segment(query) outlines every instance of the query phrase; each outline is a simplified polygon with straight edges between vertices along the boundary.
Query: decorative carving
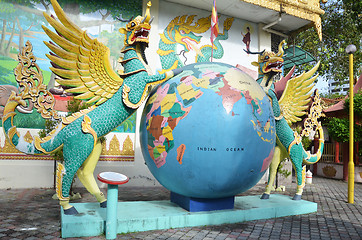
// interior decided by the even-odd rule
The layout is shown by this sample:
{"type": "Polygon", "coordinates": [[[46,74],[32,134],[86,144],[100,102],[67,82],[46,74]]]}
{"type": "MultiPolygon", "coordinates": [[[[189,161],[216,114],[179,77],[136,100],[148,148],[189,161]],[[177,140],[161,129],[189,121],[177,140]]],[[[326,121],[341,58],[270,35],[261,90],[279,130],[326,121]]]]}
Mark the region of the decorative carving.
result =
{"type": "Polygon", "coordinates": [[[319,38],[322,39],[321,20],[320,15],[324,14],[324,10],[321,10],[319,0],[261,0],[243,0],[245,2],[266,8],[279,12],[282,7],[284,12],[290,15],[312,21],[317,31],[319,38]]]}
{"type": "MultiPolygon", "coordinates": [[[[120,147],[121,145],[115,134],[111,140],[109,147],[109,150],[107,150],[105,141],[102,145],[102,154],[100,157],[100,161],[134,161],[134,152],[133,143],[130,136],[128,135],[123,143],[123,147],[121,151],[120,147]]],[[[8,160],[6,159],[17,160],[44,160],[51,161],[55,159],[49,155],[31,155],[25,154],[18,150],[5,138],[4,145],[3,147],[0,146],[0,159],[8,160]]],[[[24,137],[26,142],[31,143],[35,137],[28,130],[24,137]]]]}
{"type": "Polygon", "coordinates": [[[31,143],[33,140],[33,138],[29,131],[28,130],[24,137],[24,140],[29,143],[31,143]]]}
{"type": "Polygon", "coordinates": [[[332,178],[336,176],[336,174],[337,170],[332,166],[330,165],[328,165],[322,168],[322,169],[325,176],[328,177],[332,178]]]}
{"type": "Polygon", "coordinates": [[[123,149],[121,153],[121,155],[125,155],[132,156],[134,155],[134,152],[133,143],[129,135],[128,134],[123,144],[123,149]]]}
{"type": "Polygon", "coordinates": [[[104,141],[103,146],[104,146],[103,149],[102,153],[103,155],[107,155],[112,156],[119,155],[121,154],[120,145],[118,138],[114,135],[111,140],[109,145],[109,149],[107,151],[106,147],[106,143],[104,141]]]}
{"type": "MultiPolygon", "coordinates": [[[[53,109],[55,102],[55,100],[53,96],[50,92],[46,90],[47,86],[43,84],[43,77],[41,71],[39,67],[36,63],[36,59],[32,52],[32,45],[28,40],[25,45],[21,50],[18,56],[19,63],[14,70],[15,79],[18,83],[19,87],[19,92],[18,96],[23,100],[29,100],[34,104],[34,106],[43,118],[52,118],[59,119],[57,112],[53,109]]],[[[24,101],[25,105],[29,104],[25,101],[24,101]]]]}
{"type": "Polygon", "coordinates": [[[322,111],[321,98],[320,98],[318,90],[316,90],[315,93],[314,99],[309,112],[308,116],[304,121],[304,128],[301,134],[301,136],[304,136],[309,137],[310,133],[314,132],[316,129],[321,127],[320,121],[319,123],[318,120],[322,115],[322,111]]]}
{"type": "Polygon", "coordinates": [[[111,140],[109,145],[109,149],[107,151],[106,144],[104,141],[103,146],[102,155],[107,157],[106,159],[108,160],[108,156],[134,156],[133,142],[132,141],[129,135],[128,134],[123,144],[122,152],[120,149],[120,143],[116,135],[114,135],[111,140]]]}

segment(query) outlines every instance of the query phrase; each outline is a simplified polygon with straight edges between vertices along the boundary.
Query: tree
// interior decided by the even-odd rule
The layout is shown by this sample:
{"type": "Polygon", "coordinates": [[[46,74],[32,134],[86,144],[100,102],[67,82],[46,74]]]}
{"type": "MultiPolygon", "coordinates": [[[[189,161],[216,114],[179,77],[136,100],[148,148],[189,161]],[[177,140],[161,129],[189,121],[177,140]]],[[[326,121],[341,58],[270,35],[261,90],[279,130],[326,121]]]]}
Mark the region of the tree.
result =
{"type": "Polygon", "coordinates": [[[10,50],[12,46],[17,44],[13,42],[13,38],[15,34],[19,36],[18,49],[25,45],[24,44],[25,40],[23,39],[26,37],[34,37],[35,33],[42,31],[41,26],[44,22],[44,17],[40,14],[33,14],[33,11],[40,11],[35,9],[32,4],[28,1],[22,1],[22,8],[16,7],[18,6],[16,2],[4,2],[0,1],[0,16],[2,27],[0,42],[0,54],[5,56],[10,57],[10,50]],[[8,39],[6,39],[6,35],[10,35],[8,39]],[[28,11],[24,11],[24,9],[28,9],[28,11]]]}
{"type": "Polygon", "coordinates": [[[12,4],[11,4],[4,2],[0,2],[0,18],[2,21],[2,27],[0,43],[0,54],[7,56],[9,54],[8,50],[10,49],[10,45],[15,31],[15,18],[11,19],[7,19],[5,16],[11,15],[16,11],[12,4]],[[7,44],[5,38],[7,33],[8,23],[9,21],[13,23],[10,36],[8,41],[7,44]]]}
{"type": "MultiPolygon", "coordinates": [[[[362,116],[362,90],[360,90],[357,92],[358,93],[354,95],[353,108],[355,116],[356,117],[361,118],[362,116]]],[[[347,111],[349,111],[350,96],[345,101],[344,105],[344,109],[347,111]]]]}
{"type": "MultiPolygon", "coordinates": [[[[328,132],[331,137],[338,142],[348,142],[349,140],[349,119],[345,118],[336,118],[332,117],[334,118],[329,118],[327,121],[327,126],[328,132]]],[[[362,116],[362,91],[359,91],[356,95],[355,93],[354,102],[354,112],[357,118],[362,116]]],[[[362,124],[355,121],[354,126],[354,142],[358,142],[362,140],[362,124]]],[[[344,109],[344,110],[348,112],[349,110],[349,104],[350,100],[349,97],[345,100],[344,109]]]]}
{"type": "MultiPolygon", "coordinates": [[[[2,28],[0,42],[0,54],[7,56],[9,56],[10,46],[14,34],[19,34],[19,48],[23,46],[25,35],[34,35],[34,31],[42,32],[41,25],[48,25],[43,16],[42,6],[49,14],[51,8],[49,0],[6,0],[0,2],[0,25],[2,22],[2,28]],[[5,39],[6,35],[10,35],[10,39],[6,41],[5,39]]],[[[133,16],[141,14],[142,10],[142,0],[129,1],[127,0],[110,1],[82,0],[59,0],[59,3],[66,13],[72,20],[75,24],[81,28],[97,26],[101,26],[103,24],[119,24],[119,21],[115,18],[121,15],[125,18],[129,18],[133,16]],[[81,19],[81,14],[94,14],[96,13],[100,14],[101,18],[87,19],[88,20],[81,19]]]]}
{"type": "MultiPolygon", "coordinates": [[[[327,78],[331,78],[342,83],[348,79],[348,56],[345,52],[345,48],[350,44],[356,45],[357,49],[361,49],[362,29],[361,13],[362,11],[362,2],[353,0],[344,0],[340,1],[336,0],[329,0],[326,4],[321,4],[321,8],[325,11],[325,14],[321,16],[322,22],[323,40],[319,41],[316,31],[312,28],[300,33],[290,40],[288,44],[294,44],[311,53],[321,63],[319,70],[319,75],[327,78]]],[[[362,58],[362,51],[357,51],[354,55],[354,68],[359,76],[362,72],[361,66],[362,58]]]]}

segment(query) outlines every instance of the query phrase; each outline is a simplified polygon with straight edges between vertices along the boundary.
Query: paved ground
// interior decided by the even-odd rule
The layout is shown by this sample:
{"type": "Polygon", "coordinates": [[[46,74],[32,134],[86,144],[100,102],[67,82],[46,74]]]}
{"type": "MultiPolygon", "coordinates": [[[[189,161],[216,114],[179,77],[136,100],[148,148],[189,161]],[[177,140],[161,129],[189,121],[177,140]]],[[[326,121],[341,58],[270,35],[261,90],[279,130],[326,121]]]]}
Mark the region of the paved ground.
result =
{"type": "MultiPolygon", "coordinates": [[[[347,204],[347,182],[314,177],[312,185],[307,185],[303,195],[303,199],[319,203],[317,213],[266,220],[262,220],[232,224],[191,228],[174,229],[117,235],[119,239],[182,239],[205,240],[214,239],[218,240],[225,239],[345,239],[362,239],[362,184],[355,184],[355,204],[347,204]]],[[[60,239],[60,220],[59,207],[56,200],[51,199],[54,192],[52,189],[12,189],[8,190],[0,190],[0,239],[60,239]]],[[[156,200],[162,200],[169,199],[169,192],[163,188],[158,187],[146,188],[130,188],[121,186],[119,201],[156,200]]],[[[261,194],[263,190],[263,186],[257,186],[242,195],[261,194]]],[[[80,188],[83,198],[77,201],[94,201],[92,197],[80,188]]],[[[293,195],[295,184],[291,187],[287,187],[285,194],[293,195]]],[[[105,239],[104,235],[85,239],[105,239]]]]}

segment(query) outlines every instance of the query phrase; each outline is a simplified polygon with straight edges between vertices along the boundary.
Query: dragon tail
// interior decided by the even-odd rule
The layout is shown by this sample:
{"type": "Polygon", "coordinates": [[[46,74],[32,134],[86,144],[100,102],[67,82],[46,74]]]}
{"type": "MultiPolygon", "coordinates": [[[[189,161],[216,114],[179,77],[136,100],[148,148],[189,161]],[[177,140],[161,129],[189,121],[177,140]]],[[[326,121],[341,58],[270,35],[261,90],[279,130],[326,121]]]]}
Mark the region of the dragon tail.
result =
{"type": "Polygon", "coordinates": [[[319,134],[319,138],[318,151],[314,154],[312,154],[308,151],[303,150],[303,163],[308,164],[313,164],[317,162],[318,162],[322,155],[324,147],[324,134],[323,129],[320,122],[318,122],[318,118],[322,117],[322,112],[321,99],[319,95],[318,91],[316,88],[315,93],[313,98],[313,102],[310,108],[308,116],[305,120],[304,123],[304,130],[303,128],[302,136],[309,136],[313,129],[315,129],[315,132],[319,134]]]}
{"type": "Polygon", "coordinates": [[[321,126],[319,126],[316,131],[318,131],[319,135],[319,137],[318,142],[319,142],[318,146],[318,150],[316,153],[312,154],[308,151],[304,150],[303,155],[303,163],[306,164],[313,164],[317,162],[318,162],[322,155],[324,147],[324,139],[323,130],[321,126]]]}
{"type": "Polygon", "coordinates": [[[14,70],[14,74],[19,86],[19,93],[12,92],[4,109],[2,123],[5,134],[10,141],[11,144],[18,150],[27,154],[41,154],[48,153],[58,148],[61,144],[52,141],[48,141],[52,138],[49,136],[42,139],[35,137],[35,140],[30,140],[25,137],[25,135],[18,131],[14,123],[14,118],[19,113],[15,110],[22,107],[26,107],[33,104],[33,105],[42,116],[44,118],[59,118],[56,111],[52,109],[55,103],[54,97],[50,92],[46,90],[46,86],[43,83],[43,77],[39,67],[35,62],[35,57],[32,52],[32,44],[28,41],[24,47],[23,47],[18,56],[19,62],[17,66],[14,70]]]}

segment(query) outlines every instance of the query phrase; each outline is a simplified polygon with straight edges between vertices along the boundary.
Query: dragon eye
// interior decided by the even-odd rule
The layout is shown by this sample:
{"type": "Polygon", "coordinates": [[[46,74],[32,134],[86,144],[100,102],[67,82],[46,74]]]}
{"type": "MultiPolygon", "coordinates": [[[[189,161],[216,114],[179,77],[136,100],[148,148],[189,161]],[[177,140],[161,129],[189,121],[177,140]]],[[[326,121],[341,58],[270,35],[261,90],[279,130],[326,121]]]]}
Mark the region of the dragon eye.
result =
{"type": "Polygon", "coordinates": [[[135,27],[136,25],[133,21],[131,24],[131,27],[135,27]]]}
{"type": "Polygon", "coordinates": [[[269,58],[269,56],[265,56],[264,60],[268,60],[269,58]]]}
{"type": "Polygon", "coordinates": [[[183,30],[180,30],[181,35],[182,34],[183,34],[187,33],[183,30]]]}

